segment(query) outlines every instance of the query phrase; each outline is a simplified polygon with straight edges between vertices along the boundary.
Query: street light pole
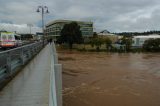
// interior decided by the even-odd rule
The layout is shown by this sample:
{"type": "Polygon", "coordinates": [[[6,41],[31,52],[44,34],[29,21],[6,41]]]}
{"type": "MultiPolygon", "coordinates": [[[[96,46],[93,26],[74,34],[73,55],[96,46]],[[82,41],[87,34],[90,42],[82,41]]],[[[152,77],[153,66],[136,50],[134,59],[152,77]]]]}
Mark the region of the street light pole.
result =
{"type": "Polygon", "coordinates": [[[43,47],[44,45],[44,38],[45,34],[44,27],[44,15],[45,13],[49,13],[48,8],[47,6],[38,6],[37,11],[38,12],[40,12],[40,8],[42,13],[41,16],[42,14],[42,26],[43,38],[43,47]]]}
{"type": "Polygon", "coordinates": [[[28,28],[29,26],[30,33],[31,35],[31,27],[33,27],[33,24],[27,24],[28,28]]]}

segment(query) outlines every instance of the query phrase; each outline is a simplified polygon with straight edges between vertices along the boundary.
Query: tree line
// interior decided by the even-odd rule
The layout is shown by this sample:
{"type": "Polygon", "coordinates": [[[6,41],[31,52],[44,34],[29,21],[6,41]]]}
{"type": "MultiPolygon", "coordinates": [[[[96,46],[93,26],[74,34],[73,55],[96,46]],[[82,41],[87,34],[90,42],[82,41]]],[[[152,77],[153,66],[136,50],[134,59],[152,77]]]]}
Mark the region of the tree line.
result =
{"type": "Polygon", "coordinates": [[[144,32],[128,32],[114,33],[114,34],[118,35],[131,36],[145,35],[156,34],[160,35],[160,31],[148,31],[144,32]]]}
{"type": "MultiPolygon", "coordinates": [[[[73,23],[65,24],[62,30],[61,31],[61,36],[58,38],[57,43],[62,44],[68,44],[70,50],[71,49],[72,49],[73,44],[88,44],[92,46],[90,47],[95,47],[96,49],[96,51],[100,51],[101,46],[104,45],[105,45],[106,51],[115,51],[130,52],[134,51],[137,49],[133,49],[132,46],[133,41],[132,40],[132,36],[125,36],[128,35],[139,35],[140,33],[136,32],[137,33],[120,33],[119,35],[123,34],[123,37],[117,41],[120,46],[120,50],[117,50],[117,48],[113,46],[113,43],[110,38],[103,38],[98,36],[97,33],[95,33],[92,35],[94,36],[87,39],[83,37],[81,32],[80,27],[76,22],[71,22],[73,23]]],[[[156,52],[160,52],[160,39],[149,39],[145,41],[142,48],[138,49],[139,51],[156,52]]],[[[151,32],[147,32],[141,33],[141,34],[147,34],[160,33],[160,31],[149,31],[151,32]]]]}

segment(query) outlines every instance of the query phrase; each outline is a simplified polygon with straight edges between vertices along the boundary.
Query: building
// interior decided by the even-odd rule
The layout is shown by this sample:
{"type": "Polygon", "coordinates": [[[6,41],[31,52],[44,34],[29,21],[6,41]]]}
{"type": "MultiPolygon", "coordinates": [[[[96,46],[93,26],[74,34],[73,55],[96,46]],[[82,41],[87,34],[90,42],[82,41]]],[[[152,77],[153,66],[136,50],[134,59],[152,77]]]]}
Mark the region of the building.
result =
{"type": "Polygon", "coordinates": [[[160,35],[153,34],[153,35],[144,36],[144,35],[139,36],[135,36],[131,39],[133,40],[132,46],[135,47],[142,47],[145,41],[149,39],[153,39],[160,38],[160,35]]]}
{"type": "Polygon", "coordinates": [[[105,39],[105,38],[109,38],[112,42],[113,43],[117,42],[119,40],[119,36],[111,33],[109,31],[105,30],[103,32],[102,30],[99,34],[98,32],[98,36],[105,39]]]}
{"type": "Polygon", "coordinates": [[[71,23],[72,22],[77,22],[80,27],[81,33],[82,31],[82,36],[87,37],[94,35],[93,34],[93,22],[89,22],[79,21],[65,20],[56,20],[54,21],[53,21],[47,24],[46,27],[46,32],[45,30],[46,35],[51,36],[60,36],[60,33],[63,28],[64,25],[67,24],[71,23]]]}

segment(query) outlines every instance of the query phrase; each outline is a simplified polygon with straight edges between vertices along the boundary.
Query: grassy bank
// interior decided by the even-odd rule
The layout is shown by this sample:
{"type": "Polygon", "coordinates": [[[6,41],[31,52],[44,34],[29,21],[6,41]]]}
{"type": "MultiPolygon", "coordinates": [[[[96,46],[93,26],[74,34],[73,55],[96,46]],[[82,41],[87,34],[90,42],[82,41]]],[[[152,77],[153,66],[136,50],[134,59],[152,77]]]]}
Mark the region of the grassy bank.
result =
{"type": "MultiPolygon", "coordinates": [[[[126,51],[126,50],[121,48],[119,49],[113,46],[108,51],[105,44],[101,45],[99,48],[99,50],[97,50],[96,46],[93,47],[89,44],[74,44],[72,50],[70,51],[74,51],[87,52],[112,52],[123,53],[127,52],[136,53],[146,52],[141,48],[134,48],[133,50],[133,47],[130,51],[126,51]]],[[[65,50],[69,49],[68,45],[62,44],[64,45],[56,45],[57,49],[64,50],[65,50]]]]}

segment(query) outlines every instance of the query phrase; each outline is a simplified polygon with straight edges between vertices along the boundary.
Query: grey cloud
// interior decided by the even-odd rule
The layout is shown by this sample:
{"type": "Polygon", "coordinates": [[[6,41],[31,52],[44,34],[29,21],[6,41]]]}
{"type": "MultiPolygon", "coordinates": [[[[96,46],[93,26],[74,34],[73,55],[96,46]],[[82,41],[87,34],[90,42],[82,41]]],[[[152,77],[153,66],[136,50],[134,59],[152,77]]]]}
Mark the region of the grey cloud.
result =
{"type": "MultiPolygon", "coordinates": [[[[27,25],[28,24],[15,24],[5,23],[1,23],[0,26],[0,30],[5,30],[13,32],[15,32],[15,31],[19,33],[30,33],[30,29],[27,25]]],[[[31,28],[32,29],[32,33],[36,34],[34,33],[39,32],[43,31],[42,30],[41,28],[34,26],[31,28]]]]}
{"type": "Polygon", "coordinates": [[[135,31],[156,30],[160,30],[160,25],[158,25],[158,24],[160,17],[159,12],[160,14],[160,1],[158,0],[104,0],[78,0],[80,1],[74,0],[40,0],[42,1],[36,0],[5,0],[1,0],[0,9],[0,21],[12,22],[15,24],[25,24],[30,23],[34,24],[38,23],[41,19],[41,14],[39,14],[35,12],[38,5],[47,5],[49,9],[50,13],[46,15],[45,16],[46,23],[53,20],[58,19],[65,19],[82,20],[93,21],[96,29],[99,30],[107,29],[113,32],[120,31],[135,31]]]}

